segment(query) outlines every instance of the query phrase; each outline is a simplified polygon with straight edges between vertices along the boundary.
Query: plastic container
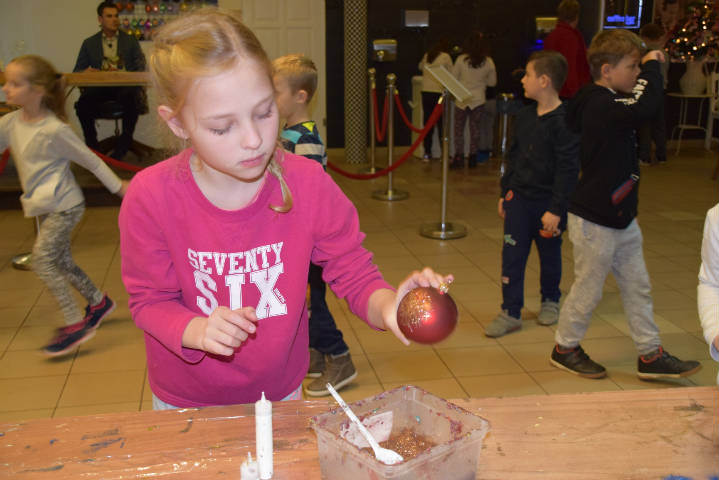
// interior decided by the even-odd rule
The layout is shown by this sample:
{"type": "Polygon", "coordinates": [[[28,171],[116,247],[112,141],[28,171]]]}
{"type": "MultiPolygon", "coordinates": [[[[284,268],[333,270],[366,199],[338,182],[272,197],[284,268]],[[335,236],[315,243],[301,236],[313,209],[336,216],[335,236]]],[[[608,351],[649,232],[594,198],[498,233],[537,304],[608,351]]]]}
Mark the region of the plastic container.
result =
{"type": "Polygon", "coordinates": [[[360,450],[353,444],[341,437],[340,432],[349,425],[349,420],[341,408],[313,417],[311,423],[317,435],[320,464],[323,479],[400,479],[404,480],[435,479],[472,480],[476,478],[482,442],[489,429],[489,421],[415,386],[403,386],[348,405],[360,419],[388,411],[393,411],[392,433],[398,432],[408,427],[418,434],[424,436],[437,445],[397,465],[386,465],[376,460],[372,452],[360,450]]]}

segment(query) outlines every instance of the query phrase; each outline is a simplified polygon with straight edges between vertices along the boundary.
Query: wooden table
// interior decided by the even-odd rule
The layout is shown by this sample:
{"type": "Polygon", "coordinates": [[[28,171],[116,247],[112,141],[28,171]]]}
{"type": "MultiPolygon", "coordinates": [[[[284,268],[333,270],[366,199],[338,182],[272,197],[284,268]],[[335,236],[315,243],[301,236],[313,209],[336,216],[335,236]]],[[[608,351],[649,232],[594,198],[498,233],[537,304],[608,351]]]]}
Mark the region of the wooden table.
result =
{"type": "MultiPolygon", "coordinates": [[[[151,80],[149,72],[102,71],[94,72],[82,72],[64,73],[66,85],[70,87],[105,87],[128,86],[150,86],[151,80]]],[[[0,72],[0,84],[5,84],[5,76],[3,72],[0,72]]]]}
{"type": "MultiPolygon", "coordinates": [[[[719,393],[715,386],[560,395],[454,400],[457,404],[490,420],[491,429],[482,446],[478,479],[626,480],[665,478],[670,475],[679,475],[698,480],[706,480],[718,472],[719,393]]],[[[241,462],[255,449],[253,405],[47,419],[0,425],[0,477],[43,479],[101,478],[106,479],[152,478],[165,474],[172,478],[208,479],[220,477],[238,479],[241,462]]],[[[309,424],[309,417],[336,407],[332,401],[281,401],[273,404],[275,479],[320,479],[316,437],[309,424]]]]}

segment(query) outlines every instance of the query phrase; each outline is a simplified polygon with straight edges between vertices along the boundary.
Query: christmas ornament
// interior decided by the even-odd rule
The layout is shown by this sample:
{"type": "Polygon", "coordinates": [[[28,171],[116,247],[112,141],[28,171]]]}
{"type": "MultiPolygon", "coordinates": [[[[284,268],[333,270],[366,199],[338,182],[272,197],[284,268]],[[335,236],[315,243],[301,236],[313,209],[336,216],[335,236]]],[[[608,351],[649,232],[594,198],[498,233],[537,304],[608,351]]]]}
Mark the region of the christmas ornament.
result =
{"type": "Polygon", "coordinates": [[[130,2],[127,2],[125,6],[125,10],[128,12],[133,12],[135,7],[134,3],[130,2]]]}
{"type": "Polygon", "coordinates": [[[402,299],[398,307],[397,318],[398,325],[403,334],[409,339],[418,343],[429,344],[440,342],[449,336],[456,327],[458,315],[457,305],[448,293],[446,283],[439,290],[432,287],[417,287],[406,294],[402,299]]]}

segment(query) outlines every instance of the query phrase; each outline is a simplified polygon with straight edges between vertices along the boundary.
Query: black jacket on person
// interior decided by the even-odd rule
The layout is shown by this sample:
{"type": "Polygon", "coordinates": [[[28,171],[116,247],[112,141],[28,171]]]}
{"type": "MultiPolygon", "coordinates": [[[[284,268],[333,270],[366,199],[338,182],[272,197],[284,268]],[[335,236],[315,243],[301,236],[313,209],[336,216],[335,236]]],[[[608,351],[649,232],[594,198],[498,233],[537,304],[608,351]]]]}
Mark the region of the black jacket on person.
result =
{"type": "Polygon", "coordinates": [[[570,100],[567,120],[571,128],[581,134],[580,154],[581,174],[568,208],[570,212],[594,223],[617,229],[626,228],[637,215],[639,178],[640,174],[636,150],[636,138],[635,129],[656,113],[662,99],[662,80],[659,62],[652,60],[644,64],[631,96],[621,95],[608,88],[593,83],[585,86],[570,100]]]}
{"type": "MultiPolygon", "coordinates": [[[[118,41],[117,52],[123,63],[125,71],[145,71],[145,58],[139,43],[135,37],[120,30],[117,33],[118,41]]],[[[102,67],[103,59],[102,30],[84,40],[81,46],[73,71],[78,72],[83,71],[90,67],[100,70],[102,67]]]]}
{"type": "Polygon", "coordinates": [[[578,157],[579,145],[579,136],[570,130],[566,122],[566,107],[564,103],[548,113],[538,116],[536,102],[522,108],[515,117],[514,131],[505,172],[501,180],[502,196],[506,195],[510,189],[529,199],[551,199],[548,210],[559,217],[566,215],[568,199],[576,183],[579,169],[578,157]]]}

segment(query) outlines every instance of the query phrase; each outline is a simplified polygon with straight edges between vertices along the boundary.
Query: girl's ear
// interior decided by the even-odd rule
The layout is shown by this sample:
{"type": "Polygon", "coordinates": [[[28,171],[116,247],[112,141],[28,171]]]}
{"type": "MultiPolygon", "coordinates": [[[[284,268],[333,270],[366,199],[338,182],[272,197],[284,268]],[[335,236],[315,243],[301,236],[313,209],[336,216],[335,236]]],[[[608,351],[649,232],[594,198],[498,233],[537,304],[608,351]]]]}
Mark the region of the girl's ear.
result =
{"type": "Polygon", "coordinates": [[[178,117],[175,113],[170,107],[163,105],[159,105],[157,108],[158,114],[166,123],[170,129],[177,137],[185,140],[189,138],[189,136],[182,125],[178,117]]]}

